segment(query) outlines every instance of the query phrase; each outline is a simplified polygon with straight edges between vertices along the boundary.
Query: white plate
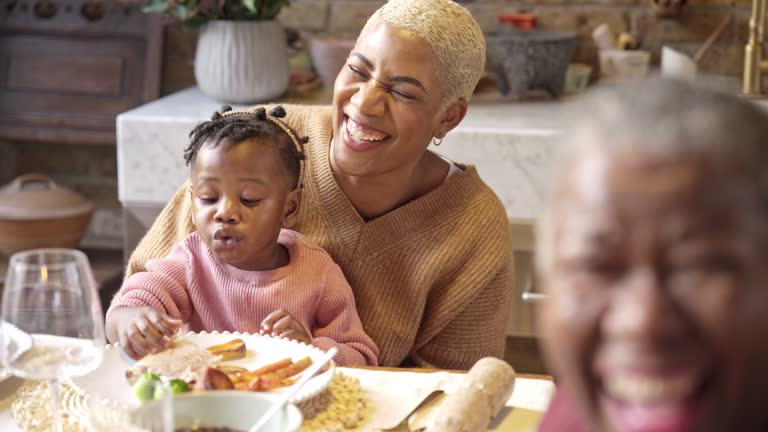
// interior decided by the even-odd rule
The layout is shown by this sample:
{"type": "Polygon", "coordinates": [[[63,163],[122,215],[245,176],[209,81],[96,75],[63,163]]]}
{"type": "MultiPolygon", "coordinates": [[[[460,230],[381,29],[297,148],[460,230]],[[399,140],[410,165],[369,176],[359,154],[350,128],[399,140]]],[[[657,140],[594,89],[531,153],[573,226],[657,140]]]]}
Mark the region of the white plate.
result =
{"type": "MultiPolygon", "coordinates": [[[[222,364],[242,366],[252,370],[288,357],[295,361],[307,356],[317,362],[325,353],[316,347],[286,339],[243,333],[217,332],[189,333],[178,336],[177,340],[189,340],[202,347],[207,347],[239,338],[245,342],[247,353],[243,359],[222,362],[222,364]]],[[[115,404],[132,409],[139,406],[139,402],[134,398],[130,385],[125,378],[125,371],[135,362],[129,358],[115,345],[107,345],[102,365],[86,376],[73,378],[73,386],[80,392],[108,403],[115,404]]],[[[299,392],[290,402],[297,403],[312,397],[325,389],[333,377],[336,363],[331,362],[331,367],[309,380],[299,392]]],[[[290,386],[260,393],[277,397],[289,391],[290,386]]]]}

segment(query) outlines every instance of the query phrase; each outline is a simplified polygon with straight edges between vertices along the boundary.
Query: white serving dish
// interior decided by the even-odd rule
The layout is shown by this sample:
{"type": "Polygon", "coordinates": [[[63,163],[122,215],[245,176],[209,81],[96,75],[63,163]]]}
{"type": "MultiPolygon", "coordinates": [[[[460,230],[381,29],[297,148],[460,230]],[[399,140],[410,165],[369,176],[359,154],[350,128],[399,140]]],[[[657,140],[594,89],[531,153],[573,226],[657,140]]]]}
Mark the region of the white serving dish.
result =
{"type": "MultiPolygon", "coordinates": [[[[247,352],[244,359],[223,362],[221,364],[241,366],[251,370],[289,357],[295,361],[308,356],[314,361],[319,361],[324,353],[320,348],[286,339],[253,334],[222,332],[202,333],[189,333],[178,336],[177,340],[189,340],[203,347],[215,345],[240,337],[245,343],[247,352]]],[[[133,395],[131,388],[125,377],[125,372],[134,362],[115,345],[108,345],[105,350],[104,359],[101,366],[86,376],[73,378],[73,387],[79,392],[103,403],[130,410],[138,408],[140,404],[133,395]]],[[[335,372],[335,363],[331,362],[330,367],[309,380],[290,402],[297,403],[315,396],[327,387],[335,372]]],[[[267,398],[274,399],[290,391],[291,387],[285,387],[265,392],[257,392],[267,398]]]]}

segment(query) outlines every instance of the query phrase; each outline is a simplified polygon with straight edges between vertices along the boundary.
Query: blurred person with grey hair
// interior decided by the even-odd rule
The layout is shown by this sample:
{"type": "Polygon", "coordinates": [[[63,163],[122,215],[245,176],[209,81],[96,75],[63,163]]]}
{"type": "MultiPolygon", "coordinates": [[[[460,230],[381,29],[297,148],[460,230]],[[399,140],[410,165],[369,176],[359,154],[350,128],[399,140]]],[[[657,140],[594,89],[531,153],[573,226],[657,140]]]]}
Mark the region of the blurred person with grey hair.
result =
{"type": "Polygon", "coordinates": [[[537,271],[547,297],[541,304],[538,318],[545,356],[560,388],[540,426],[540,431],[680,432],[685,431],[768,431],[768,340],[761,335],[768,326],[768,172],[768,116],[752,102],[700,86],[677,81],[649,80],[600,91],[583,101],[562,144],[563,152],[554,175],[550,198],[538,227],[537,271]]]}
{"type": "MultiPolygon", "coordinates": [[[[445,159],[427,148],[431,142],[437,144],[464,119],[471,94],[483,71],[485,60],[485,42],[479,25],[466,9],[450,0],[390,0],[370,17],[336,80],[331,107],[286,105],[286,124],[308,138],[305,185],[297,224],[291,227],[325,249],[340,266],[352,288],[363,327],[380,349],[379,364],[385,366],[412,365],[466,370],[483,356],[504,356],[505,328],[510,312],[513,289],[513,260],[505,208],[473,167],[445,159]]],[[[165,208],[130,258],[127,274],[144,271],[146,260],[166,255],[173,244],[191,232],[189,185],[183,185],[165,208]]]]}

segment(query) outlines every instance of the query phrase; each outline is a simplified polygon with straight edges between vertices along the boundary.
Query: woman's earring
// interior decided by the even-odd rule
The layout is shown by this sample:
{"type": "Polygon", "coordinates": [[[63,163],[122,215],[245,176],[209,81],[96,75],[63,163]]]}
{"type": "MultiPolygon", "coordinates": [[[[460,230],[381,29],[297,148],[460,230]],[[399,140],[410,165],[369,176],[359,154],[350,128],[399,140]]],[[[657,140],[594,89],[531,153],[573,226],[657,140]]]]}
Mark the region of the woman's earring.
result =
{"type": "Polygon", "coordinates": [[[439,139],[435,137],[433,137],[432,143],[436,146],[440,146],[442,142],[442,138],[439,139]]]}

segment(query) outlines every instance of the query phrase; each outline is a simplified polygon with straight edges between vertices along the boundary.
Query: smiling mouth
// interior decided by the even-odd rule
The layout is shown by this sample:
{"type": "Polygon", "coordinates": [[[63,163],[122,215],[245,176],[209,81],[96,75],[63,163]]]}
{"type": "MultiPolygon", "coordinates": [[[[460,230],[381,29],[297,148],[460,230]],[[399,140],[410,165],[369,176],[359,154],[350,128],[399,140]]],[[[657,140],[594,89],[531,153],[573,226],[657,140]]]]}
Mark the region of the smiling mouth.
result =
{"type": "Polygon", "coordinates": [[[348,116],[345,115],[343,125],[345,141],[352,149],[362,150],[374,147],[388,139],[390,135],[378,130],[362,124],[358,123],[348,116]]]}
{"type": "Polygon", "coordinates": [[[620,431],[633,432],[680,432],[690,430],[695,426],[700,410],[701,402],[705,393],[706,381],[703,374],[697,371],[687,370],[671,374],[659,375],[614,374],[603,378],[600,398],[602,405],[611,421],[620,431]]]}

